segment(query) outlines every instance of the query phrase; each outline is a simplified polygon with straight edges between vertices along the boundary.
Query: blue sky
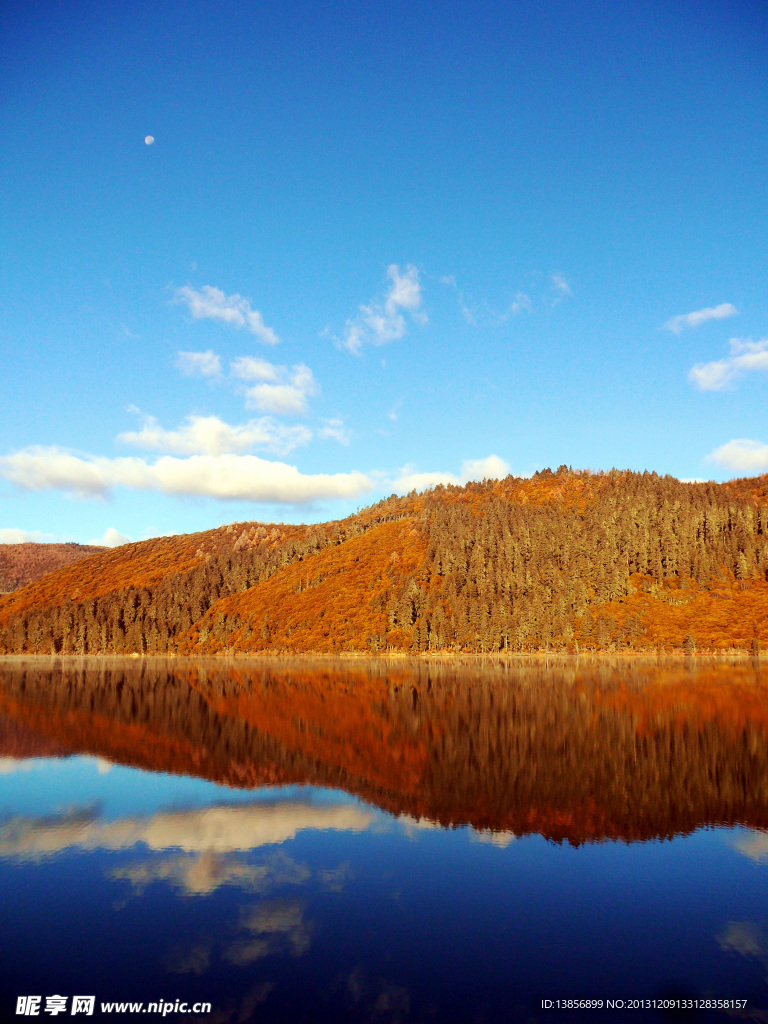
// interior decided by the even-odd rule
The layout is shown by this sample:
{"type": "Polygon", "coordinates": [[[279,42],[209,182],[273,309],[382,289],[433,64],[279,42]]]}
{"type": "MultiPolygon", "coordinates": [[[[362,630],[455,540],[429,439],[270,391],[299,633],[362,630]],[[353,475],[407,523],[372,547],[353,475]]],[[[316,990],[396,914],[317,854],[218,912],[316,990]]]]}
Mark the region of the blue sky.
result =
{"type": "Polygon", "coordinates": [[[761,2],[361,3],[166,2],[6,4],[0,14],[0,125],[4,152],[0,170],[0,403],[0,539],[107,540],[205,529],[234,520],[316,521],[344,515],[385,495],[437,482],[556,468],[627,468],[718,480],[768,471],[768,283],[764,269],[768,230],[768,10],[761,2]]]}

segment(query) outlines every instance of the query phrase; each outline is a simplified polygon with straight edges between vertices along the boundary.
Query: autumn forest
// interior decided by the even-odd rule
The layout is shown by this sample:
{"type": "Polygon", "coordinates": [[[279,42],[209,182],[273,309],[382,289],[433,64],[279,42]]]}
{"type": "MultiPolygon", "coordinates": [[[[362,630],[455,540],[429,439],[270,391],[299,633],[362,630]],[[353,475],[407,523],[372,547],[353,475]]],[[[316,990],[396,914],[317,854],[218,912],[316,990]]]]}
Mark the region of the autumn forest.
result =
{"type": "Polygon", "coordinates": [[[687,483],[650,473],[574,471],[565,466],[524,479],[513,477],[390,497],[346,519],[319,525],[240,523],[197,534],[166,537],[78,555],[78,559],[0,597],[0,653],[134,654],[471,652],[480,654],[549,651],[758,652],[768,646],[768,476],[725,483],[687,483]]]}

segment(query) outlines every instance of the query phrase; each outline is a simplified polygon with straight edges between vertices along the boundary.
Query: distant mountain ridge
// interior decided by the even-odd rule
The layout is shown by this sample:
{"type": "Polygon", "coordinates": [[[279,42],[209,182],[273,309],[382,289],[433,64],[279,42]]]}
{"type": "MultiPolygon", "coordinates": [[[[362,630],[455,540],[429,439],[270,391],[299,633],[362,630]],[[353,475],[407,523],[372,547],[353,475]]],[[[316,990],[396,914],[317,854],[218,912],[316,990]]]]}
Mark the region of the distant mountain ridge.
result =
{"type": "Polygon", "coordinates": [[[34,582],[50,572],[104,550],[102,546],[84,545],[72,543],[44,543],[26,542],[17,544],[0,544],[0,593],[8,593],[34,582]]]}
{"type": "Polygon", "coordinates": [[[564,466],[523,479],[512,477],[388,498],[346,519],[319,525],[240,523],[197,534],[155,539],[101,552],[52,573],[0,599],[0,652],[44,653],[411,652],[464,651],[482,653],[546,650],[759,650],[768,646],[768,475],[725,483],[687,483],[649,473],[574,471],[564,466]]]}

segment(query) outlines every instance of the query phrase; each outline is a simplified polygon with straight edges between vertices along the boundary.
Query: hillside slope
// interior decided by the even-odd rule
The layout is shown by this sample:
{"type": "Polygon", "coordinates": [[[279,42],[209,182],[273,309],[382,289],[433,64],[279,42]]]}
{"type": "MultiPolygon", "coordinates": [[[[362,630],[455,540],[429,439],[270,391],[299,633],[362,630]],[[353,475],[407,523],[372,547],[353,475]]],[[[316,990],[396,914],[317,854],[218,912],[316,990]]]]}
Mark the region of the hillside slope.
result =
{"type": "Polygon", "coordinates": [[[615,471],[596,475],[563,467],[527,479],[511,478],[390,498],[345,520],[316,526],[238,524],[199,534],[158,539],[103,552],[0,599],[0,650],[20,652],[161,652],[200,653],[276,651],[507,651],[601,649],[757,650],[768,643],[768,476],[722,484],[685,484],[668,477],[615,471]]]}
{"type": "Polygon", "coordinates": [[[25,542],[17,544],[0,544],[0,593],[8,593],[38,580],[47,574],[60,568],[105,550],[104,547],[71,543],[62,544],[25,542]]]}

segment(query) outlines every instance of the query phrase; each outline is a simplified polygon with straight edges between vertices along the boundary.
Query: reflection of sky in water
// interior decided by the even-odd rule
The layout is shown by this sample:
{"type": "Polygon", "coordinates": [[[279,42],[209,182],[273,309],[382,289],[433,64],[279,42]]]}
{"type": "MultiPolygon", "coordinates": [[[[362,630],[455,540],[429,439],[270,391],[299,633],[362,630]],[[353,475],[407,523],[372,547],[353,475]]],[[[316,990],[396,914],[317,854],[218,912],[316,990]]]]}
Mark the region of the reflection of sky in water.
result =
{"type": "Polygon", "coordinates": [[[756,863],[764,863],[768,862],[768,833],[744,830],[743,834],[739,835],[734,842],[734,848],[748,858],[756,863]]]}
{"type": "MultiPolygon", "coordinates": [[[[271,788],[260,790],[243,790],[230,788],[199,778],[148,772],[107,762],[99,757],[77,756],[65,758],[0,759],[0,818],[11,813],[33,815],[53,814],[70,807],[97,805],[106,817],[151,813],[158,808],[206,806],[212,802],[247,803],[270,798],[271,788]]],[[[287,786],[280,789],[286,798],[299,794],[315,803],[338,800],[333,791],[313,787],[287,786]]]]}
{"type": "Polygon", "coordinates": [[[101,849],[114,851],[125,850],[141,844],[154,851],[175,848],[188,852],[224,853],[247,850],[292,839],[303,829],[334,829],[360,831],[369,825],[372,817],[356,807],[343,804],[335,806],[280,800],[253,805],[219,806],[181,811],[159,812],[147,817],[126,817],[106,821],[90,811],[72,811],[48,818],[13,816],[0,824],[0,856],[34,860],[75,848],[90,851],[101,849]]]}
{"type": "Polygon", "coordinates": [[[543,996],[711,994],[750,997],[752,1007],[768,1006],[768,835],[744,829],[707,829],[670,841],[588,844],[578,848],[505,832],[442,827],[422,818],[393,817],[341,792],[297,786],[240,791],[191,778],[147,773],[82,757],[6,763],[0,778],[0,885],[5,896],[0,925],[6,980],[0,984],[4,1009],[22,992],[94,992],[102,999],[211,999],[213,1024],[243,1021],[320,1021],[527,1020],[543,996]],[[39,957],[40,936],[45,935],[46,957],[39,957]]]}

